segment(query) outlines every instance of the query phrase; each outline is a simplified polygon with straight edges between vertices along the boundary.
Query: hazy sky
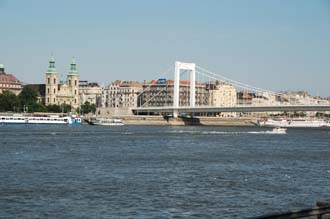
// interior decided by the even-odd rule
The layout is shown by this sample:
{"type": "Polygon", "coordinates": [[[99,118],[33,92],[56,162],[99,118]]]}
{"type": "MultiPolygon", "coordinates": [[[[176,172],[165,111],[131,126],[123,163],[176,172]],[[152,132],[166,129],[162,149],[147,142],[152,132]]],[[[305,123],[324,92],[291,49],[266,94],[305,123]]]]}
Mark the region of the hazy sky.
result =
{"type": "Polygon", "coordinates": [[[117,79],[142,81],[156,78],[161,72],[174,65],[175,60],[198,63],[198,65],[236,80],[260,87],[275,90],[302,89],[325,96],[330,96],[330,0],[258,0],[227,1],[215,0],[126,0],[107,1],[95,0],[91,1],[75,0],[0,0],[0,62],[5,65],[7,72],[15,74],[20,80],[29,83],[43,83],[51,52],[55,54],[57,71],[61,74],[67,74],[72,55],[76,57],[80,78],[105,84],[117,79]]]}

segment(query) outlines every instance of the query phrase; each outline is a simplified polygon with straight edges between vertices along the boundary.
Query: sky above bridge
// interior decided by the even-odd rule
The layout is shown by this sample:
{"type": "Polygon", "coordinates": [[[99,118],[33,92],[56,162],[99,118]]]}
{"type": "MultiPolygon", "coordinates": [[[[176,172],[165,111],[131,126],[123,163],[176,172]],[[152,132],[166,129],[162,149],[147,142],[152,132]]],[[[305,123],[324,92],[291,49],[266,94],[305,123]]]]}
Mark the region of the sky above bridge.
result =
{"type": "Polygon", "coordinates": [[[7,72],[15,74],[20,80],[29,83],[43,83],[51,52],[55,54],[57,71],[64,76],[68,73],[71,57],[75,55],[81,79],[95,81],[105,85],[116,79],[141,81],[154,79],[163,71],[174,65],[174,61],[195,62],[200,66],[229,78],[259,87],[276,91],[285,90],[306,90],[315,95],[330,96],[330,0],[292,0],[288,1],[270,0],[233,0],[168,0],[164,1],[150,0],[122,0],[118,1],[104,0],[85,1],[75,0],[31,0],[27,1],[17,0],[0,0],[0,62],[5,65],[7,72]]]}

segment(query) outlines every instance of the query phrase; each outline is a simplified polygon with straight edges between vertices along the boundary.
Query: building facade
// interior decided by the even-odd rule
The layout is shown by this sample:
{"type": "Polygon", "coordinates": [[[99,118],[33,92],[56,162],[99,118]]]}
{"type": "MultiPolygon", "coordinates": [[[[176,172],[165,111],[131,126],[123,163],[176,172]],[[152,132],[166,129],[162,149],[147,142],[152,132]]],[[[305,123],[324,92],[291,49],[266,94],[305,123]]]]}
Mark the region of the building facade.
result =
{"type": "Polygon", "coordinates": [[[101,105],[101,107],[110,108],[133,108],[138,106],[138,97],[140,93],[142,90],[142,84],[138,82],[126,81],[116,81],[111,84],[102,88],[101,105]]]}
{"type": "Polygon", "coordinates": [[[286,99],[289,104],[296,105],[313,105],[318,103],[318,98],[316,97],[311,96],[308,92],[304,91],[285,91],[287,92],[283,92],[282,97],[286,99]]]}
{"type": "Polygon", "coordinates": [[[95,106],[99,107],[101,104],[101,100],[102,88],[96,82],[92,83],[90,83],[87,81],[80,81],[79,84],[79,104],[81,105],[85,103],[85,102],[89,102],[91,104],[95,104],[95,106]]]}
{"type": "Polygon", "coordinates": [[[52,56],[49,62],[49,67],[46,73],[45,94],[45,105],[50,105],[54,104],[59,105],[65,104],[70,105],[73,109],[77,109],[79,106],[79,77],[75,61],[76,60],[72,59],[70,70],[67,76],[67,80],[63,82],[60,82],[58,74],[55,67],[55,60],[53,56],[52,56]]]}
{"type": "Polygon", "coordinates": [[[0,64],[0,93],[1,93],[6,90],[10,91],[17,95],[22,91],[22,84],[14,75],[6,73],[3,64],[0,64]]]}
{"type": "MultiPolygon", "coordinates": [[[[209,102],[211,106],[224,107],[231,107],[237,105],[237,95],[236,88],[232,85],[228,83],[224,82],[216,81],[215,84],[210,84],[209,87],[209,102]]],[[[235,117],[237,113],[218,113],[217,116],[224,117],[235,117]]]]}
{"type": "MultiPolygon", "coordinates": [[[[167,80],[164,79],[160,80],[153,80],[148,83],[144,83],[143,88],[143,92],[139,98],[139,106],[146,107],[150,107],[173,106],[174,82],[173,80],[167,80]]],[[[196,106],[209,105],[209,94],[205,86],[207,85],[196,82],[195,89],[195,96],[196,94],[195,104],[196,106]]],[[[190,106],[190,81],[180,81],[179,92],[179,106],[190,106]]]]}

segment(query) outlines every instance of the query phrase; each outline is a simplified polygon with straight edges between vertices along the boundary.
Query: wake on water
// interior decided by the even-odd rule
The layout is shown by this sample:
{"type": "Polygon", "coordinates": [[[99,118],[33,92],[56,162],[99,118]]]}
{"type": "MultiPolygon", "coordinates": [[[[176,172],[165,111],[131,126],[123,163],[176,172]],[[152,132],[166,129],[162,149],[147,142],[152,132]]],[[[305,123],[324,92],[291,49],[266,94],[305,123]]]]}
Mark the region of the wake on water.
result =
{"type": "Polygon", "coordinates": [[[182,130],[178,130],[176,131],[170,131],[167,133],[181,133],[186,134],[184,133],[190,134],[194,134],[209,135],[213,135],[211,134],[218,135],[232,135],[249,134],[277,134],[275,135],[282,134],[287,134],[285,133],[281,133],[275,132],[271,130],[272,131],[198,131],[182,130]]]}

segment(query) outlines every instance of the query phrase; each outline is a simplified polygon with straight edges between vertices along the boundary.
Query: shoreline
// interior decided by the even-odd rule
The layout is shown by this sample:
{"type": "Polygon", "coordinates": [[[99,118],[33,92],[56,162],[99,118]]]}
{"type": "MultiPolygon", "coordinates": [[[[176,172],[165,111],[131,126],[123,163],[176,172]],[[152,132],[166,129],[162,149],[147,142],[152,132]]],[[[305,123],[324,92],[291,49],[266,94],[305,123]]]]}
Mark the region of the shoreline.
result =
{"type": "MultiPolygon", "coordinates": [[[[119,118],[123,120],[124,125],[139,125],[162,126],[256,126],[256,118],[229,118],[209,117],[205,117],[183,118],[169,118],[167,119],[161,116],[113,116],[110,118],[119,118]]],[[[88,119],[89,117],[83,118],[88,119]]]]}

